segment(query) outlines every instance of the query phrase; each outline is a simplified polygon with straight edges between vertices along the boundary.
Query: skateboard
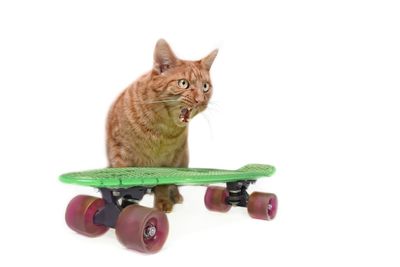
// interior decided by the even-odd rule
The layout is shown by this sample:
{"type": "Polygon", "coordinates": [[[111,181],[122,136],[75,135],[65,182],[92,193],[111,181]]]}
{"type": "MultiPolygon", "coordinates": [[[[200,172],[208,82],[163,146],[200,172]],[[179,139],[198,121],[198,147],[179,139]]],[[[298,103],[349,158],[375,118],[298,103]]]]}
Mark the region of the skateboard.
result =
{"type": "Polygon", "coordinates": [[[67,207],[65,217],[66,222],[69,227],[80,234],[91,237],[96,237],[102,235],[110,228],[114,228],[118,239],[124,246],[130,249],[145,253],[156,253],[163,247],[168,235],[169,226],[167,217],[165,213],[152,208],[141,206],[139,204],[145,194],[150,194],[154,186],[172,184],[181,186],[188,185],[200,185],[207,186],[204,201],[206,208],[212,211],[227,212],[232,206],[245,207],[251,217],[264,220],[271,220],[275,217],[277,210],[277,196],[271,193],[254,192],[249,195],[246,189],[259,178],[272,176],[275,171],[274,166],[261,164],[249,164],[237,170],[229,170],[197,168],[156,168],[150,167],[110,168],[62,174],[59,178],[64,183],[73,184],[98,188],[102,196],[101,198],[84,195],[78,195],[70,201],[67,207]],[[218,183],[225,183],[225,187],[208,185],[218,183]]]}

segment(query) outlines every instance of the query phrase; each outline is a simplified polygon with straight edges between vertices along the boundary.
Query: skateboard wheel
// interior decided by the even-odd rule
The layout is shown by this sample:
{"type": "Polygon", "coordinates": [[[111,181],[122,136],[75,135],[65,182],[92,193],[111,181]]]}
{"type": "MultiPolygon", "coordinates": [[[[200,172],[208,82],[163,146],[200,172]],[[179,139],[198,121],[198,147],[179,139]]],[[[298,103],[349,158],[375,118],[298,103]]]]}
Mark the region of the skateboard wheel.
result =
{"type": "Polygon", "coordinates": [[[249,197],[247,209],[249,214],[252,218],[266,220],[272,220],[276,216],[277,208],[277,204],[278,204],[276,195],[271,193],[270,193],[253,192],[249,197]]]}
{"type": "Polygon", "coordinates": [[[73,230],[83,235],[90,237],[96,237],[105,233],[108,229],[108,227],[101,225],[97,225],[93,223],[94,216],[100,209],[104,207],[104,200],[99,198],[83,195],[78,195],[70,201],[67,207],[65,215],[65,219],[68,226],[73,230]]]}
{"type": "Polygon", "coordinates": [[[118,218],[116,225],[116,234],[118,239],[123,245],[129,249],[131,249],[145,253],[156,253],[162,248],[168,236],[169,226],[167,216],[162,212],[149,208],[140,206],[133,204],[135,205],[130,205],[123,209],[118,218]]]}
{"type": "Polygon", "coordinates": [[[212,211],[223,212],[227,212],[231,209],[231,205],[226,204],[226,199],[229,195],[229,194],[226,189],[222,187],[211,186],[207,188],[204,199],[205,206],[210,210],[212,211]]]}

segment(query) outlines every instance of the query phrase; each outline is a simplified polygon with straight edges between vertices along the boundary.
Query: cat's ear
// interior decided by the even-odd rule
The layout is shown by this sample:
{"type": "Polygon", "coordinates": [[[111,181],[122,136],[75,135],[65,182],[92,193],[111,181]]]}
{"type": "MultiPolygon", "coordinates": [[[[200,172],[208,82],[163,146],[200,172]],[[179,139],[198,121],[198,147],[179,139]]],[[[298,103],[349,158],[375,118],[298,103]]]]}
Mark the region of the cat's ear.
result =
{"type": "Polygon", "coordinates": [[[205,58],[201,59],[201,63],[206,70],[210,70],[213,63],[218,53],[218,49],[214,49],[209,55],[208,54],[205,58]]]}
{"type": "Polygon", "coordinates": [[[155,71],[159,74],[160,74],[173,67],[176,65],[177,59],[175,55],[169,45],[164,39],[160,39],[156,44],[154,52],[154,65],[153,67],[155,71]]]}

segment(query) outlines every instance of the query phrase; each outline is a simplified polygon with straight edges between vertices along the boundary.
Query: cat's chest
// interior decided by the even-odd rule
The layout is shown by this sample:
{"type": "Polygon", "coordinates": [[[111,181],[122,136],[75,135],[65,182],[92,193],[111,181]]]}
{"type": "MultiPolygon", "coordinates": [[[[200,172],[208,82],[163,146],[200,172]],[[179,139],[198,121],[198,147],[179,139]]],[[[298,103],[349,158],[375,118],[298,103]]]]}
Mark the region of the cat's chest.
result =
{"type": "Polygon", "coordinates": [[[147,144],[145,149],[151,153],[155,156],[161,157],[166,156],[172,156],[174,155],[181,150],[186,143],[186,138],[177,138],[173,139],[162,138],[158,139],[148,140],[147,144]]]}
{"type": "Polygon", "coordinates": [[[160,140],[157,142],[148,142],[146,146],[141,147],[140,151],[136,151],[137,153],[136,155],[144,161],[140,164],[151,166],[174,166],[178,167],[180,162],[187,156],[187,152],[186,141],[182,141],[170,142],[166,140],[160,140]]]}
{"type": "Polygon", "coordinates": [[[127,146],[128,158],[134,159],[138,165],[149,166],[174,166],[177,160],[187,155],[187,145],[188,133],[186,128],[182,129],[173,129],[166,127],[152,127],[144,134],[137,134],[137,130],[127,131],[123,142],[127,146]]]}

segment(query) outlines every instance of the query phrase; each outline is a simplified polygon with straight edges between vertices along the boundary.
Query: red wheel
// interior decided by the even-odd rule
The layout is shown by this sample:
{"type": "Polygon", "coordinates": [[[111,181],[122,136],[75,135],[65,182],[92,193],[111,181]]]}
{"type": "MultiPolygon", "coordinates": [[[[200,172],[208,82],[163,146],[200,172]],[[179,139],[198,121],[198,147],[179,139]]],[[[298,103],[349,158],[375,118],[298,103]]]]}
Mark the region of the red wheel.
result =
{"type": "Polygon", "coordinates": [[[128,248],[131,249],[146,253],[154,253],[159,251],[164,244],[168,236],[169,226],[167,216],[162,212],[152,209],[136,205],[130,205],[121,211],[116,224],[116,233],[117,237],[122,244],[128,248]]]}
{"type": "Polygon", "coordinates": [[[207,188],[204,199],[205,206],[210,210],[212,211],[225,212],[229,211],[231,207],[231,205],[226,204],[225,200],[229,195],[229,194],[226,189],[222,187],[211,186],[207,188]]]}
{"type": "Polygon", "coordinates": [[[83,235],[91,237],[95,237],[104,234],[109,228],[103,225],[95,225],[93,221],[95,213],[104,207],[104,200],[95,197],[83,195],[78,195],[70,201],[67,207],[65,217],[66,222],[69,227],[73,230],[83,235]]]}
{"type": "Polygon", "coordinates": [[[249,197],[247,209],[250,216],[257,219],[268,220],[272,220],[276,216],[277,208],[277,204],[278,204],[276,195],[270,193],[266,193],[254,192],[249,197]]]}

